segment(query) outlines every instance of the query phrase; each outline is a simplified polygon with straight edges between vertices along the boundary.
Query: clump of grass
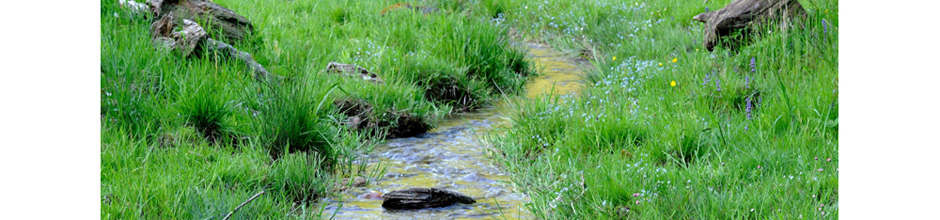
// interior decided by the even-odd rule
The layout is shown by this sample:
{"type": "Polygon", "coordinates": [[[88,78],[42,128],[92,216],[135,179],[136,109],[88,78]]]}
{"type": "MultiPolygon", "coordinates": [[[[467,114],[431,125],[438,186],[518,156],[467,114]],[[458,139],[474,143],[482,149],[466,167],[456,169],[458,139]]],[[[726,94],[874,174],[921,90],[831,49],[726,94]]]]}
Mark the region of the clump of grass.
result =
{"type": "Polygon", "coordinates": [[[262,86],[258,105],[260,113],[253,122],[254,130],[258,131],[262,143],[268,147],[271,155],[275,160],[286,153],[301,152],[309,152],[319,154],[325,160],[323,165],[330,168],[337,157],[332,145],[339,135],[336,126],[321,119],[318,115],[327,114],[324,105],[329,94],[316,94],[303,80],[289,82],[285,85],[271,84],[262,86]]]}
{"type": "Polygon", "coordinates": [[[223,88],[214,84],[216,81],[190,75],[188,81],[180,84],[184,85],[184,98],[180,101],[181,115],[185,117],[188,124],[192,126],[209,141],[214,142],[224,135],[225,129],[224,122],[232,113],[228,104],[220,92],[223,88]]]}
{"type": "Polygon", "coordinates": [[[325,160],[316,154],[302,153],[286,154],[276,161],[267,177],[269,182],[268,189],[274,193],[283,195],[295,202],[301,204],[309,204],[320,198],[328,193],[333,185],[333,180],[328,173],[319,167],[323,167],[322,161],[325,160]]]}

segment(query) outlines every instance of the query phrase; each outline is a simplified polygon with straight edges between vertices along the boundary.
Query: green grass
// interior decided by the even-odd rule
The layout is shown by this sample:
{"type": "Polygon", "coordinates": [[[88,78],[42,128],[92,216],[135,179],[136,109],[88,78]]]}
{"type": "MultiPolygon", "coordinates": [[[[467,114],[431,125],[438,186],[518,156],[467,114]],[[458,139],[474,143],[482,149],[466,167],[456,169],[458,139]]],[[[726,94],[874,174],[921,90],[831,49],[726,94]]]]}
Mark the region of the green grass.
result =
{"type": "Polygon", "coordinates": [[[683,1],[637,2],[603,1],[482,1],[484,14],[502,11],[507,23],[519,28],[520,34],[530,39],[544,41],[572,55],[592,58],[593,68],[589,70],[589,81],[595,85],[573,98],[546,98],[516,101],[511,114],[512,126],[506,133],[490,138],[498,150],[497,157],[514,176],[515,182],[534,199],[530,209],[541,219],[763,219],[838,218],[838,6],[836,1],[802,1],[809,15],[795,28],[768,27],[748,45],[733,52],[719,47],[715,52],[706,52],[702,45],[702,24],[691,21],[691,17],[708,7],[715,11],[731,1],[690,2],[683,1]],[[755,69],[751,72],[751,58],[755,59],[755,69]],[[827,21],[825,34],[822,19],[827,21]]]}
{"type": "Polygon", "coordinates": [[[509,34],[547,43],[575,58],[589,58],[593,65],[588,71],[589,86],[576,97],[515,100],[510,115],[512,126],[504,134],[490,138],[497,148],[495,160],[513,175],[514,182],[533,199],[528,208],[540,219],[767,219],[838,218],[838,26],[838,1],[801,1],[809,16],[794,28],[767,27],[751,43],[732,52],[722,47],[708,53],[702,46],[702,24],[690,20],[695,14],[724,7],[730,0],[698,2],[671,0],[651,3],[612,1],[404,1],[412,4],[438,7],[441,11],[425,15],[401,9],[378,15],[394,1],[292,1],[216,0],[220,4],[250,19],[256,30],[247,41],[232,44],[250,54],[269,71],[287,78],[274,84],[254,81],[250,70],[239,62],[212,55],[186,58],[151,46],[148,17],[124,11],[111,1],[101,1],[101,159],[102,219],[219,219],[260,190],[267,192],[236,213],[235,219],[289,219],[327,216],[312,202],[334,193],[336,179],[367,175],[362,165],[352,163],[388,134],[411,122],[431,126],[447,115],[493,103],[502,94],[515,94],[533,70],[523,59],[523,52],[509,43],[509,34]],[[369,105],[374,126],[370,132],[356,131],[344,125],[346,115],[333,105],[339,100],[356,100],[369,105]],[[328,62],[357,64],[381,76],[384,85],[323,72],[328,62]]]}
{"type": "Polygon", "coordinates": [[[443,10],[427,15],[406,10],[394,10],[382,17],[378,12],[394,2],[333,0],[329,1],[289,1],[220,0],[213,1],[250,19],[256,30],[244,42],[229,42],[236,48],[248,52],[269,71],[286,78],[276,82],[259,82],[253,79],[251,70],[237,61],[212,54],[199,57],[182,57],[174,52],[155,49],[150,40],[150,18],[124,10],[114,1],[101,1],[101,89],[102,219],[219,219],[260,190],[267,192],[240,210],[233,219],[284,219],[326,217],[315,203],[321,198],[335,195],[334,183],[343,178],[378,175],[364,172],[365,165],[353,163],[387,135],[399,130],[403,126],[419,124],[417,132],[432,128],[437,121],[454,112],[469,111],[493,102],[498,94],[518,92],[525,78],[534,73],[522,59],[524,52],[510,45],[506,27],[493,24],[486,19],[471,17],[463,4],[446,5],[442,2],[427,2],[443,10]],[[358,100],[372,107],[370,118],[376,122],[369,130],[352,130],[345,125],[346,115],[334,106],[337,100],[358,100]],[[383,78],[386,83],[378,84],[323,71],[329,61],[360,65],[383,78]]]}

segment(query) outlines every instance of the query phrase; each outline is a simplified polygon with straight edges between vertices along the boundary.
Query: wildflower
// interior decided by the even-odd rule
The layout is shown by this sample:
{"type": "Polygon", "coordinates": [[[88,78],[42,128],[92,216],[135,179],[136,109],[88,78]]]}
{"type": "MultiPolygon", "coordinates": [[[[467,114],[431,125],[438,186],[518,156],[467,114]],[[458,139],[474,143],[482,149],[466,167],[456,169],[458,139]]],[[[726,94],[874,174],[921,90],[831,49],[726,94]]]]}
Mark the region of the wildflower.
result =
{"type": "Polygon", "coordinates": [[[707,7],[705,7],[705,12],[708,12],[709,10],[709,8],[707,7]]]}
{"type": "Polygon", "coordinates": [[[640,201],[638,200],[634,203],[636,204],[640,204],[640,201]]]}
{"type": "Polygon", "coordinates": [[[716,79],[716,83],[717,91],[721,92],[719,91],[721,91],[720,86],[720,79],[716,79]]]}
{"type": "Polygon", "coordinates": [[[760,169],[762,169],[762,166],[759,165],[757,168],[760,169]]]}
{"type": "Polygon", "coordinates": [[[755,57],[752,57],[751,61],[750,59],[750,67],[752,68],[752,72],[756,72],[756,61],[755,57]]]}
{"type": "Polygon", "coordinates": [[[746,98],[746,110],[747,114],[746,118],[749,120],[750,120],[752,115],[751,113],[752,109],[751,98],[750,96],[746,98]]]}
{"type": "Polygon", "coordinates": [[[611,59],[615,61],[616,60],[616,56],[612,56],[614,57],[611,59]]]}
{"type": "Polygon", "coordinates": [[[831,158],[827,158],[827,162],[830,162],[831,160],[831,158]]]}
{"type": "Polygon", "coordinates": [[[640,193],[634,193],[633,196],[636,197],[640,195],[640,193]]]}
{"type": "Polygon", "coordinates": [[[673,61],[671,62],[676,63],[677,62],[677,58],[675,58],[671,60],[673,61]]]}
{"type": "Polygon", "coordinates": [[[746,89],[749,89],[749,76],[747,76],[746,75],[745,80],[746,89]]]}
{"type": "Polygon", "coordinates": [[[706,74],[705,78],[703,78],[703,82],[702,85],[706,85],[708,81],[710,78],[710,74],[706,74]]]}
{"type": "Polygon", "coordinates": [[[818,171],[821,172],[823,171],[823,168],[819,168],[818,171]]]}
{"type": "Polygon", "coordinates": [[[828,9],[826,9],[825,8],[824,13],[828,13],[828,9]]]}
{"type": "Polygon", "coordinates": [[[814,160],[818,160],[818,157],[814,157],[814,160]]]}
{"type": "Polygon", "coordinates": [[[825,19],[822,19],[822,23],[824,30],[824,34],[827,33],[827,23],[825,19]]]}
{"type": "Polygon", "coordinates": [[[754,212],[756,210],[753,208],[749,210],[751,211],[749,212],[754,212]]]}
{"type": "Polygon", "coordinates": [[[662,63],[659,63],[659,66],[662,66],[662,63]]]}
{"type": "Polygon", "coordinates": [[[677,86],[676,85],[676,82],[675,81],[671,81],[670,85],[673,87],[677,86]]]}

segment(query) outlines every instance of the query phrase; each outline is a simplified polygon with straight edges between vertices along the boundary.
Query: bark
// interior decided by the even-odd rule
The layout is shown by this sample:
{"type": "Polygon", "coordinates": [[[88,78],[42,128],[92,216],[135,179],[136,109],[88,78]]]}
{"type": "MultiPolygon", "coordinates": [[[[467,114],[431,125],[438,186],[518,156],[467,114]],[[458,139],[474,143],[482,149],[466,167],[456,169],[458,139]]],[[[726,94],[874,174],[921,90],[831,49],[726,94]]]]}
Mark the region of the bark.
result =
{"type": "Polygon", "coordinates": [[[798,16],[805,16],[805,11],[797,0],[735,0],[727,5],[726,7],[719,10],[698,14],[692,19],[705,23],[705,29],[703,45],[710,51],[717,45],[720,38],[729,35],[735,31],[742,29],[746,31],[749,29],[768,22],[772,20],[785,21],[798,16]]]}
{"type": "Polygon", "coordinates": [[[254,30],[249,20],[231,10],[207,0],[149,0],[151,11],[156,18],[172,13],[181,18],[196,21],[211,32],[218,31],[222,33],[221,40],[244,41],[248,35],[254,30]]]}

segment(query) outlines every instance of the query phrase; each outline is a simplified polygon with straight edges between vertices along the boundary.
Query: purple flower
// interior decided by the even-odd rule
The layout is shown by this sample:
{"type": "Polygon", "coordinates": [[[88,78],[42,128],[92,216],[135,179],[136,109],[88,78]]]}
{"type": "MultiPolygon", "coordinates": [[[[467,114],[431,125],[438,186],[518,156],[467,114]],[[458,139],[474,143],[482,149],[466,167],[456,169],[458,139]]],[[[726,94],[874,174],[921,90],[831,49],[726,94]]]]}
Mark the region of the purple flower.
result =
{"type": "Polygon", "coordinates": [[[710,74],[706,74],[705,78],[703,78],[703,84],[701,85],[706,85],[710,78],[710,74]]]}
{"type": "Polygon", "coordinates": [[[827,27],[827,23],[825,19],[822,19],[822,23],[824,30],[824,34],[828,32],[827,29],[828,29],[827,27]]]}
{"type": "Polygon", "coordinates": [[[752,68],[752,72],[756,72],[756,60],[753,56],[752,59],[750,61],[750,67],[752,68]]]}
{"type": "Polygon", "coordinates": [[[746,76],[745,79],[745,84],[747,89],[749,89],[749,76],[746,76]]]}
{"type": "Polygon", "coordinates": [[[716,79],[716,83],[717,91],[721,92],[719,91],[721,91],[720,86],[720,79],[716,79]]]}
{"type": "Polygon", "coordinates": [[[750,120],[752,115],[751,112],[752,112],[752,108],[751,97],[747,97],[746,100],[746,108],[747,116],[746,116],[748,120],[750,120]]]}
{"type": "Polygon", "coordinates": [[[705,7],[705,12],[709,12],[709,8],[707,7],[705,7]]]}

